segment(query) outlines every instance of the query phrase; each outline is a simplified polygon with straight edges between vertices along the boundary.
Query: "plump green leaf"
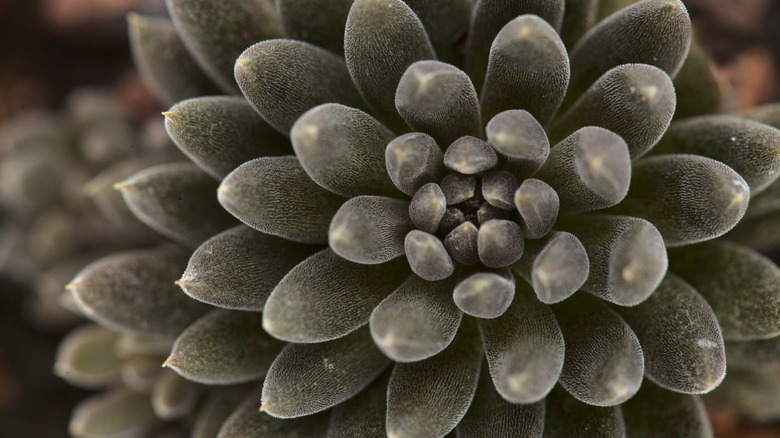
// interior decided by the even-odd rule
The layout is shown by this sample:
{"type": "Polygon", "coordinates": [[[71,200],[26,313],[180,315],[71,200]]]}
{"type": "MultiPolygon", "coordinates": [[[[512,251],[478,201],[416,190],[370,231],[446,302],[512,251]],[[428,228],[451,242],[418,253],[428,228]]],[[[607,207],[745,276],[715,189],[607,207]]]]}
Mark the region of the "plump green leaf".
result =
{"type": "Polygon", "coordinates": [[[391,128],[405,130],[403,122],[396,111],[395,102],[396,89],[402,76],[409,66],[418,60],[435,59],[434,50],[422,23],[415,13],[401,0],[355,0],[348,16],[344,37],[344,46],[346,63],[351,77],[364,99],[372,108],[382,121],[388,123],[391,128]]]}
{"type": "Polygon", "coordinates": [[[254,158],[290,154],[292,150],[286,138],[278,133],[266,123],[242,97],[210,96],[190,99],[178,103],[165,112],[165,127],[170,137],[183,152],[202,169],[217,179],[221,179],[241,164],[254,158]]]}
{"type": "Polygon", "coordinates": [[[455,335],[460,324],[462,313],[454,304],[450,296],[453,285],[453,281],[442,281],[434,282],[425,280],[413,275],[374,309],[370,319],[371,334],[378,347],[389,357],[396,362],[410,362],[426,359],[440,352],[449,345],[455,335]]]}
{"type": "Polygon", "coordinates": [[[261,311],[268,296],[281,279],[295,266],[322,247],[302,244],[259,232],[244,225],[239,225],[217,235],[202,244],[191,256],[188,265],[181,278],[176,283],[190,296],[198,300],[221,308],[250,311],[261,311]]]}
{"type": "Polygon", "coordinates": [[[577,237],[570,233],[559,231],[553,231],[540,240],[527,240],[524,256],[516,263],[511,266],[512,270],[523,277],[531,285],[539,300],[544,303],[551,304],[562,301],[578,290],[587,280],[589,272],[589,257],[584,247],[577,237]]]}
{"type": "Polygon", "coordinates": [[[490,120],[497,114],[506,110],[526,110],[543,125],[549,122],[565,95],[569,80],[569,61],[566,50],[555,29],[545,21],[536,15],[522,15],[507,23],[492,42],[484,85],[481,92],[480,99],[483,120],[490,120]]]}
{"type": "Polygon", "coordinates": [[[114,351],[114,345],[119,337],[117,333],[94,324],[89,324],[72,331],[61,341],[57,351],[53,372],[73,385],[88,388],[99,388],[107,386],[118,381],[121,361],[114,351]]]}
{"type": "Polygon", "coordinates": [[[195,247],[215,234],[236,224],[235,218],[219,207],[215,194],[219,183],[192,163],[171,163],[151,167],[141,171],[114,186],[120,190],[125,201],[133,213],[143,222],[154,230],[187,246],[195,247]]]}
{"type": "Polygon", "coordinates": [[[725,115],[706,115],[673,122],[657,146],[653,149],[652,153],[681,153],[702,155],[719,161],[729,166],[741,176],[749,186],[751,195],[756,195],[777,179],[780,174],[780,130],[767,125],[746,119],[725,115]]]}
{"type": "Polygon", "coordinates": [[[713,432],[704,405],[699,397],[680,394],[665,390],[650,382],[645,382],[640,390],[636,395],[621,406],[625,420],[627,434],[631,437],[647,438],[656,437],[683,438],[713,438],[713,432]]]}
{"type": "Polygon", "coordinates": [[[409,66],[400,79],[395,95],[395,106],[403,119],[413,130],[424,132],[432,136],[440,145],[448,145],[463,136],[482,136],[479,102],[473,85],[469,77],[461,70],[449,64],[437,61],[418,61],[409,66]]]}
{"type": "Polygon", "coordinates": [[[110,392],[94,395],[80,402],[74,409],[68,428],[70,435],[76,438],[110,438],[119,436],[124,437],[138,437],[145,436],[160,426],[161,422],[156,416],[151,406],[149,395],[136,393],[120,386],[110,392]]]}
{"type": "Polygon", "coordinates": [[[326,49],[340,56],[343,54],[344,29],[349,11],[354,0],[276,0],[276,6],[280,16],[285,35],[289,38],[305,41],[326,49]]]}
{"type": "Polygon", "coordinates": [[[351,438],[355,437],[368,438],[385,438],[385,422],[387,391],[387,385],[390,375],[390,367],[383,374],[355,396],[337,405],[331,410],[330,425],[327,438],[351,438]]]}
{"type": "Polygon", "coordinates": [[[443,280],[453,274],[455,270],[455,266],[450,256],[447,252],[442,242],[434,235],[418,230],[412,230],[406,235],[404,245],[406,257],[413,272],[424,279],[431,281],[443,280]]]}
{"type": "Polygon", "coordinates": [[[531,404],[518,404],[510,403],[501,398],[492,383],[487,367],[483,365],[476,393],[473,401],[465,416],[457,425],[457,438],[480,438],[484,437],[505,438],[521,437],[530,438],[541,438],[544,426],[545,408],[544,401],[531,404]]]}
{"type": "Polygon", "coordinates": [[[284,344],[267,335],[262,328],[262,314],[252,312],[240,312],[219,309],[210,312],[191,325],[179,335],[164,366],[171,368],[188,380],[206,384],[215,384],[222,385],[240,383],[258,379],[264,376],[273,360],[284,344]]]}
{"type": "Polygon", "coordinates": [[[495,148],[499,155],[506,160],[503,168],[519,178],[524,178],[536,172],[546,161],[550,151],[550,145],[543,127],[534,118],[531,114],[523,110],[509,110],[498,114],[490,119],[486,127],[487,140],[489,144],[495,148]]]}
{"type": "Polygon", "coordinates": [[[219,94],[218,89],[194,61],[182,42],[172,22],[165,18],[146,17],[132,13],[127,16],[130,45],[136,67],[144,82],[152,91],[157,99],[165,105],[170,105],[181,100],[203,95],[219,94]]]}
{"type": "Polygon", "coordinates": [[[369,333],[368,326],[337,340],[315,344],[290,344],[283,349],[271,366],[263,386],[262,403],[261,409],[275,417],[284,418],[293,418],[312,414],[334,406],[352,397],[364,388],[380,374],[390,362],[375,345],[369,333]]]}
{"type": "Polygon", "coordinates": [[[560,379],[561,385],[575,398],[590,405],[606,407],[620,404],[632,397],[638,390],[642,381],[644,369],[644,361],[642,349],[636,335],[620,316],[598,299],[584,294],[578,294],[552,307],[553,308],[565,340],[566,352],[560,379]]]}
{"type": "MultiPolygon", "coordinates": [[[[362,264],[377,264],[389,261],[404,254],[404,239],[406,234],[414,228],[408,212],[410,205],[408,201],[378,196],[357,196],[344,203],[334,216],[331,222],[329,232],[329,245],[334,252],[345,259],[362,264]]],[[[442,201],[442,211],[445,205],[442,201]]]]}
{"type": "Polygon", "coordinates": [[[220,429],[217,438],[253,437],[259,435],[265,438],[288,438],[293,437],[324,438],[327,432],[328,424],[328,413],[323,413],[291,419],[278,419],[257,410],[260,399],[259,390],[249,395],[228,418],[220,429]]]}
{"type": "Polygon", "coordinates": [[[543,438],[568,438],[581,435],[584,430],[596,437],[605,438],[626,438],[626,431],[621,406],[603,407],[592,406],[581,402],[571,396],[560,386],[556,386],[547,398],[545,413],[544,430],[543,438]]]}
{"type": "Polygon", "coordinates": [[[442,150],[430,135],[423,133],[408,133],[396,138],[389,143],[385,150],[385,160],[387,172],[391,179],[398,189],[410,196],[414,195],[418,189],[427,183],[440,181],[444,170],[442,150]]]}
{"type": "Polygon", "coordinates": [[[512,403],[534,403],[542,400],[548,393],[559,379],[564,360],[564,339],[555,317],[549,307],[537,300],[528,284],[521,281],[516,284],[515,298],[505,313],[496,319],[479,319],[479,326],[492,380],[501,397],[512,403]]]}
{"type": "Polygon", "coordinates": [[[218,2],[207,0],[166,0],[167,7],[177,31],[195,60],[212,80],[228,93],[238,94],[239,90],[233,79],[233,68],[236,59],[245,48],[256,42],[271,38],[282,37],[282,29],[272,1],[268,0],[225,0],[218,2]]]}
{"type": "Polygon", "coordinates": [[[286,39],[277,39],[259,42],[246,49],[235,62],[235,78],[242,93],[259,114],[272,126],[284,135],[290,135],[290,130],[297,119],[308,110],[318,105],[330,102],[335,102],[354,107],[361,106],[361,99],[351,81],[343,59],[326,50],[306,42],[286,39]]]}
{"type": "Polygon", "coordinates": [[[627,144],[632,159],[639,158],[654,146],[667,129],[674,113],[676,104],[675,93],[672,81],[664,71],[652,66],[643,64],[624,64],[607,71],[572,105],[549,125],[548,132],[551,143],[559,142],[580,128],[588,126],[598,126],[609,130],[619,135],[627,144]]]}
{"type": "Polygon", "coordinates": [[[322,188],[311,180],[295,157],[269,157],[255,159],[240,166],[223,180],[217,192],[219,203],[229,212],[246,224],[262,232],[299,242],[326,244],[327,240],[328,227],[333,216],[345,199],[322,188]]]}
{"type": "Polygon", "coordinates": [[[496,318],[503,314],[511,304],[515,294],[515,279],[509,268],[502,268],[494,272],[484,271],[462,275],[453,292],[453,302],[466,314],[480,318],[496,318]]]}
{"type": "Polygon", "coordinates": [[[386,170],[385,157],[386,146],[395,137],[390,131],[370,115],[360,110],[337,104],[325,104],[316,107],[303,114],[294,124],[291,131],[292,144],[296,154],[306,172],[317,184],[334,193],[345,196],[370,195],[396,196],[398,192],[386,170]]]}
{"type": "Polygon", "coordinates": [[[155,249],[124,252],[106,257],[92,263],[83,269],[66,288],[70,290],[79,306],[89,317],[106,326],[131,334],[174,337],[205,312],[208,307],[184,295],[174,282],[186,266],[187,252],[172,245],[155,249]]]}
{"type": "Polygon", "coordinates": [[[710,391],[720,384],[726,373],[726,358],[721,330],[712,309],[705,299],[687,283],[673,274],[667,274],[657,289],[647,300],[635,307],[616,309],[635,332],[642,346],[645,358],[645,374],[656,383],[669,390],[690,394],[702,394],[710,391]]]}
{"type": "Polygon", "coordinates": [[[464,416],[475,394],[483,357],[476,325],[472,320],[464,319],[453,342],[442,352],[424,361],[396,364],[388,385],[386,430],[388,437],[417,436],[436,437],[440,438],[452,430],[464,416]]]}
{"type": "Polygon", "coordinates": [[[649,157],[633,164],[631,186],[625,199],[610,211],[644,218],[652,222],[661,234],[668,247],[684,245],[713,239],[729,231],[744,215],[751,191],[744,179],[732,169],[721,162],[696,155],[672,154],[649,157]]]}
{"type": "Polygon", "coordinates": [[[688,282],[701,293],[714,310],[725,339],[736,340],[761,339],[777,336],[780,332],[780,268],[768,258],[754,251],[736,244],[720,241],[678,248],[669,251],[670,270],[688,282]]]}
{"type": "Polygon", "coordinates": [[[201,386],[182,377],[172,371],[161,373],[152,389],[151,398],[152,407],[157,417],[163,420],[176,420],[192,413],[199,402],[201,398],[201,386]]]}
{"type": "Polygon", "coordinates": [[[579,239],[587,252],[590,265],[588,278],[582,286],[583,290],[607,301],[624,306],[633,306],[643,301],[655,290],[667,271],[668,261],[663,239],[656,228],[648,221],[634,217],[605,215],[591,215],[587,216],[575,216],[559,221],[558,225],[564,230],[572,233],[579,239]]]}
{"type": "Polygon", "coordinates": [[[408,277],[408,266],[406,261],[400,258],[383,264],[366,265],[353,263],[338,256],[329,248],[311,256],[292,269],[280,282],[270,295],[263,311],[263,328],[273,336],[291,342],[322,342],[342,337],[367,323],[374,308],[408,277]]]}

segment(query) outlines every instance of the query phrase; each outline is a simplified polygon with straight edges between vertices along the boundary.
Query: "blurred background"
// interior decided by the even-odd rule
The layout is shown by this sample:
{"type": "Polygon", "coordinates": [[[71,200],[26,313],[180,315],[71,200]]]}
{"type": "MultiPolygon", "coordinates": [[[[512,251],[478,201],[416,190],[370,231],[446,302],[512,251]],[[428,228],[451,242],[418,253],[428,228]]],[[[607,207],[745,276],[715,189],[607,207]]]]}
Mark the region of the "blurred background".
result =
{"type": "MultiPolygon", "coordinates": [[[[148,15],[165,15],[164,0],[0,0],[0,126],[32,111],[61,112],[77,105],[71,91],[85,87],[98,90],[116,104],[129,126],[140,129],[148,119],[159,120],[161,109],[145,89],[133,70],[126,33],[126,12],[133,11],[148,15]]],[[[56,346],[65,333],[81,323],[77,318],[61,319],[46,310],[32,289],[40,289],[42,278],[31,276],[32,267],[9,245],[4,246],[0,237],[0,437],[39,438],[66,437],[71,408],[88,393],[71,386],[52,374],[56,346]]],[[[743,110],[780,99],[780,0],[684,0],[693,21],[697,40],[710,56],[718,76],[726,87],[732,90],[733,100],[727,104],[734,110],[743,110]]],[[[712,411],[711,415],[718,438],[736,437],[759,438],[780,437],[780,425],[754,423],[724,411],[712,411]]],[[[0,202],[0,231],[7,224],[8,213],[0,202]]],[[[62,290],[55,277],[50,279],[49,289],[62,290]]]]}

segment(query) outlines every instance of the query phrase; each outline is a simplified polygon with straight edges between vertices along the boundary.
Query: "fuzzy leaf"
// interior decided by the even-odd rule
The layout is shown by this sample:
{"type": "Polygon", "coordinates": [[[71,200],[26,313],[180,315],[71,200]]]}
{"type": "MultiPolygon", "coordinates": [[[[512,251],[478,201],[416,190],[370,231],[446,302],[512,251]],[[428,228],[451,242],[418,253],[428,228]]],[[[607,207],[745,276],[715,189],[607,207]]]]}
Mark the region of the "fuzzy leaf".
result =
{"type": "Polygon", "coordinates": [[[253,437],[260,435],[265,438],[288,438],[293,437],[324,438],[326,434],[328,425],[328,414],[324,413],[292,419],[277,419],[265,413],[258,411],[259,397],[259,390],[249,395],[228,418],[219,430],[218,438],[253,437]]]}
{"type": "Polygon", "coordinates": [[[430,135],[423,133],[408,133],[396,138],[389,143],[385,150],[385,160],[387,173],[397,188],[412,197],[418,189],[427,183],[440,181],[444,170],[442,150],[430,135]]]}
{"type": "Polygon", "coordinates": [[[268,296],[276,285],[293,267],[321,248],[313,245],[306,245],[262,233],[243,225],[239,225],[214,236],[199,247],[192,255],[181,279],[176,282],[188,295],[195,299],[221,308],[251,311],[261,311],[268,296]]]}
{"type": "Polygon", "coordinates": [[[571,49],[571,82],[567,99],[572,101],[603,74],[616,66],[633,63],[649,64],[662,70],[673,78],[679,70],[688,54],[691,37],[691,22],[685,7],[680,0],[647,0],[621,10],[600,22],[583,36],[581,40],[571,49]]]}
{"type": "Polygon", "coordinates": [[[628,436],[642,438],[660,437],[679,438],[713,438],[712,428],[704,405],[699,397],[680,394],[665,390],[649,382],[645,382],[639,392],[630,400],[621,406],[624,416],[628,436]]]}
{"type": "Polygon", "coordinates": [[[448,145],[463,136],[481,137],[482,131],[479,103],[475,89],[469,77],[461,70],[451,65],[437,61],[418,61],[408,67],[399,82],[395,97],[395,106],[403,119],[413,130],[430,134],[439,144],[448,145]]]}
{"type": "Polygon", "coordinates": [[[594,437],[605,438],[626,438],[624,419],[620,406],[604,407],[591,406],[581,402],[571,396],[560,386],[556,386],[547,398],[547,402],[545,411],[544,438],[568,438],[578,436],[585,430],[594,437]]]}
{"type": "Polygon", "coordinates": [[[205,95],[218,94],[218,89],[193,60],[179,37],[172,22],[166,18],[146,17],[131,13],[127,16],[131,52],[137,69],[144,82],[152,91],[157,99],[165,105],[169,105],[184,99],[205,95]]]}
{"type": "Polygon", "coordinates": [[[498,162],[498,158],[494,149],[487,143],[477,138],[470,136],[463,136],[454,141],[446,150],[443,158],[445,166],[450,169],[465,175],[473,175],[481,173],[494,167],[498,162]]]}
{"type": "Polygon", "coordinates": [[[471,19],[466,46],[465,70],[472,79],[478,92],[482,88],[489,59],[490,49],[496,37],[504,26],[519,15],[530,14],[535,15],[546,21],[555,29],[560,29],[564,11],[564,0],[553,0],[542,2],[531,0],[476,0],[471,19]]]}
{"type": "Polygon", "coordinates": [[[560,383],[572,396],[585,403],[596,406],[614,406],[624,402],[633,396],[641,385],[644,368],[643,352],[636,335],[620,316],[596,298],[580,293],[552,307],[555,313],[565,340],[566,350],[560,383]]]}
{"type": "Polygon", "coordinates": [[[290,344],[284,348],[274,361],[269,370],[263,386],[262,403],[261,409],[275,417],[284,418],[294,418],[322,411],[349,399],[363,389],[387,367],[389,361],[374,344],[367,327],[339,339],[317,344],[290,344]]]}
{"type": "Polygon", "coordinates": [[[620,136],[627,144],[632,159],[639,158],[654,146],[664,133],[669,125],[675,110],[675,93],[672,81],[665,72],[653,66],[642,64],[625,64],[616,67],[603,74],[573,105],[549,125],[548,132],[551,142],[559,142],[582,127],[597,126],[611,131],[620,136]]]}
{"type": "Polygon", "coordinates": [[[235,219],[219,207],[215,194],[218,184],[215,180],[192,163],[172,163],[150,167],[115,185],[120,190],[125,201],[132,212],[143,222],[154,230],[187,246],[195,247],[212,236],[236,224],[235,219]]]}
{"type": "Polygon", "coordinates": [[[436,281],[445,279],[454,273],[455,267],[442,242],[434,235],[418,230],[412,230],[405,236],[405,253],[412,271],[419,276],[430,281],[436,281]]]}
{"type": "Polygon", "coordinates": [[[345,196],[370,195],[393,196],[399,194],[386,170],[385,157],[385,150],[388,143],[395,137],[388,129],[368,114],[360,110],[337,104],[324,104],[309,110],[296,121],[291,131],[292,144],[296,154],[306,172],[317,184],[334,193],[345,196]]]}
{"type": "Polygon", "coordinates": [[[292,39],[306,41],[330,51],[341,56],[343,52],[344,35],[343,31],[353,0],[277,0],[276,4],[286,36],[292,39]]]}
{"type": "Polygon", "coordinates": [[[274,337],[291,342],[306,343],[327,341],[342,337],[367,323],[374,307],[400,285],[408,276],[408,266],[406,261],[400,258],[383,264],[369,265],[356,264],[340,257],[331,250],[327,249],[317,253],[300,263],[283,278],[270,295],[263,311],[263,328],[274,337]]]}
{"type": "Polygon", "coordinates": [[[547,135],[542,127],[529,112],[521,110],[509,110],[498,114],[489,120],[486,129],[488,143],[495,148],[499,155],[507,160],[503,167],[519,178],[524,178],[536,172],[546,161],[550,151],[550,147],[547,135]]]}
{"type": "Polygon", "coordinates": [[[209,0],[166,0],[168,10],[184,44],[209,77],[225,91],[232,94],[238,94],[239,90],[234,81],[233,70],[235,60],[245,48],[259,41],[282,36],[282,30],[272,0],[224,0],[216,3],[209,0]]]}
{"type": "Polygon", "coordinates": [[[615,309],[634,330],[642,346],[645,358],[645,374],[656,383],[669,390],[689,394],[700,394],[709,392],[723,380],[726,372],[726,359],[721,331],[712,309],[705,299],[687,283],[672,274],[668,274],[653,294],[644,302],[635,307],[615,309]]]}
{"type": "Polygon", "coordinates": [[[540,401],[545,397],[559,379],[564,360],[564,339],[555,317],[548,306],[541,303],[537,300],[527,283],[517,282],[514,301],[505,313],[496,319],[479,319],[479,326],[492,380],[501,397],[511,403],[532,403],[540,401]]]}
{"type": "Polygon", "coordinates": [[[743,178],[723,163],[696,155],[673,154],[649,157],[633,164],[631,186],[625,199],[610,211],[644,218],[652,222],[661,234],[668,247],[679,246],[709,240],[720,236],[730,230],[744,216],[751,191],[743,178]]]}
{"type": "Polygon", "coordinates": [[[329,222],[345,199],[320,187],[310,179],[296,157],[270,157],[252,160],[240,166],[223,180],[218,191],[218,202],[229,212],[251,227],[263,232],[298,242],[326,244],[329,222]]]}
{"type": "Polygon", "coordinates": [[[492,383],[487,367],[483,366],[476,393],[473,401],[465,416],[458,424],[456,429],[458,438],[480,438],[484,437],[505,438],[521,437],[530,438],[541,438],[544,426],[545,404],[541,402],[530,404],[516,404],[510,403],[501,398],[492,383]]]}
{"type": "Polygon", "coordinates": [[[521,258],[524,248],[523,234],[519,225],[514,222],[507,220],[494,219],[481,224],[478,234],[478,252],[480,261],[488,268],[499,268],[511,265],[521,258]]]}
{"type": "Polygon", "coordinates": [[[452,281],[431,282],[413,275],[374,309],[370,319],[371,334],[376,344],[388,357],[397,362],[411,362],[426,359],[440,352],[449,345],[455,335],[460,324],[462,313],[453,303],[449,295],[453,286],[452,281]]]}
{"type": "Polygon", "coordinates": [[[434,50],[421,21],[411,9],[401,0],[355,0],[348,16],[344,37],[344,48],[347,67],[354,82],[364,99],[381,119],[389,124],[393,129],[403,128],[404,124],[396,111],[395,102],[396,90],[403,74],[411,64],[417,61],[435,58],[434,50]]]}
{"type": "Polygon", "coordinates": [[[274,358],[281,349],[283,344],[267,335],[262,329],[262,314],[251,312],[240,312],[219,309],[210,312],[191,325],[179,335],[164,366],[171,368],[188,380],[206,384],[227,385],[255,380],[264,376],[274,358]]]}
{"type": "Polygon", "coordinates": [[[185,328],[208,310],[207,306],[197,302],[184,295],[174,282],[186,265],[187,253],[179,248],[168,246],[155,249],[125,252],[112,255],[93,262],[83,269],[66,288],[71,291],[77,303],[87,316],[108,327],[127,333],[143,335],[175,337],[185,328]]]}
{"type": "Polygon", "coordinates": [[[571,233],[559,231],[553,231],[543,239],[526,241],[525,256],[511,266],[513,271],[524,277],[526,281],[532,285],[538,299],[543,303],[552,304],[559,302],[567,298],[577,291],[585,282],[589,273],[589,257],[581,242],[571,233]]]}
{"type": "Polygon", "coordinates": [[[179,419],[193,412],[201,397],[200,385],[183,378],[173,371],[169,371],[163,373],[157,380],[151,394],[151,399],[152,407],[155,413],[160,419],[169,421],[179,419]]]}
{"type": "Polygon", "coordinates": [[[549,122],[565,95],[569,80],[569,62],[566,50],[555,29],[542,19],[534,15],[522,15],[507,23],[498,34],[492,44],[484,85],[480,98],[483,120],[489,120],[502,111],[519,109],[527,111],[542,124],[549,122]]]}
{"type": "Polygon", "coordinates": [[[446,211],[447,200],[444,194],[440,187],[435,183],[427,183],[418,190],[414,195],[409,205],[408,212],[409,217],[417,228],[425,232],[432,233],[436,233],[440,223],[446,211]]]}
{"type": "Polygon", "coordinates": [[[259,114],[272,126],[284,135],[288,135],[295,121],[308,110],[318,105],[330,102],[342,103],[349,106],[361,106],[361,100],[351,81],[343,59],[326,50],[302,41],[278,39],[259,42],[246,49],[235,62],[235,77],[242,93],[259,114]]]}
{"type": "MultiPolygon", "coordinates": [[[[406,234],[413,229],[414,225],[409,216],[410,205],[408,201],[378,196],[357,196],[344,203],[336,213],[331,222],[329,232],[329,244],[331,249],[340,256],[353,262],[364,264],[377,264],[387,262],[404,254],[404,239],[406,234]]],[[[441,201],[442,211],[444,208],[444,201],[441,201]]]]}
{"type": "Polygon", "coordinates": [[[560,202],[557,192],[545,182],[534,178],[527,178],[512,195],[513,206],[519,211],[520,219],[519,223],[525,237],[529,239],[538,239],[550,232],[558,217],[560,202]]]}
{"type": "Polygon", "coordinates": [[[467,314],[479,318],[496,318],[503,314],[512,302],[515,294],[515,279],[511,272],[506,267],[495,272],[479,272],[469,275],[465,273],[453,291],[453,300],[458,307],[467,314]]]}
{"type": "Polygon", "coordinates": [[[749,186],[751,195],[757,195],[780,176],[780,130],[754,121],[726,115],[706,115],[673,122],[657,146],[653,149],[652,153],[675,153],[696,154],[717,160],[729,166],[741,176],[749,186]]]}
{"type": "Polygon", "coordinates": [[[464,416],[474,396],[483,359],[477,329],[473,321],[464,320],[453,342],[442,352],[426,360],[412,363],[399,363],[395,365],[388,385],[386,430],[389,437],[411,436],[442,437],[451,431],[464,416]]]}
{"type": "Polygon", "coordinates": [[[587,251],[590,265],[588,279],[582,286],[583,290],[605,300],[623,306],[633,306],[643,301],[655,290],[667,271],[668,261],[663,239],[656,228],[650,223],[642,219],[626,216],[593,215],[589,216],[575,216],[559,222],[558,226],[576,236],[587,251]]]}
{"type": "Polygon", "coordinates": [[[139,437],[148,435],[160,425],[160,420],[156,417],[147,394],[140,394],[121,387],[115,389],[110,392],[94,395],[80,402],[74,409],[68,428],[70,435],[77,438],[86,438],[139,437]]]}
{"type": "Polygon", "coordinates": [[[385,438],[385,422],[387,391],[387,385],[390,375],[390,368],[363,390],[353,397],[339,404],[332,409],[327,438],[352,438],[356,437],[367,438],[385,438]]]}
{"type": "Polygon", "coordinates": [[[701,293],[714,310],[725,339],[736,340],[763,339],[780,335],[780,268],[766,257],[754,251],[736,244],[720,241],[678,248],[669,251],[670,263],[670,270],[688,282],[701,293]]]}
{"type": "Polygon", "coordinates": [[[183,152],[202,169],[217,179],[221,179],[241,164],[254,158],[262,156],[278,156],[292,153],[291,146],[284,136],[280,135],[261,118],[242,97],[211,96],[191,99],[178,103],[165,112],[165,127],[170,137],[183,152]]]}
{"type": "Polygon", "coordinates": [[[54,367],[54,373],[73,385],[86,388],[101,388],[116,382],[119,378],[121,361],[114,352],[114,345],[119,337],[117,333],[94,324],[90,324],[81,327],[68,333],[58,345],[54,367]]]}

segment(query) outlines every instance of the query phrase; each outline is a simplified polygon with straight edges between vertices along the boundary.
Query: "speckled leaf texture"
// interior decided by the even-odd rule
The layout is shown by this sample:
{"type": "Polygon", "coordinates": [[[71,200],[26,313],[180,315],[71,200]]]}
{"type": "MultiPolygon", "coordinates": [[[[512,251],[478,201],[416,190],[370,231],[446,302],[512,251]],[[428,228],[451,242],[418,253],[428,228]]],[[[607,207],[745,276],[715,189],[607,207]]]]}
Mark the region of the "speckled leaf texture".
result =
{"type": "Polygon", "coordinates": [[[173,369],[187,379],[206,384],[217,384],[222,385],[240,383],[258,379],[264,376],[273,360],[284,344],[266,334],[262,329],[262,315],[252,312],[240,312],[219,309],[212,311],[195,322],[180,334],[171,350],[171,354],[165,362],[165,366],[173,369]]]}
{"type": "Polygon", "coordinates": [[[387,385],[392,369],[388,366],[388,370],[383,373],[361,392],[348,400],[332,408],[327,438],[351,438],[355,437],[376,438],[385,438],[385,416],[387,409],[387,385]]]}
{"type": "Polygon", "coordinates": [[[325,413],[292,419],[277,419],[265,413],[258,412],[259,398],[259,390],[249,395],[228,418],[220,429],[217,438],[255,437],[254,436],[273,438],[324,438],[327,432],[328,417],[325,413]]]}
{"type": "Polygon", "coordinates": [[[701,293],[714,310],[725,339],[730,340],[746,340],[767,338],[777,336],[780,332],[780,269],[768,258],[750,249],[731,243],[720,241],[677,248],[670,251],[670,270],[684,279],[701,293]]]}
{"type": "Polygon", "coordinates": [[[332,52],[340,56],[343,54],[343,45],[344,39],[343,30],[353,0],[276,0],[276,5],[285,35],[290,38],[309,42],[332,52]]]}

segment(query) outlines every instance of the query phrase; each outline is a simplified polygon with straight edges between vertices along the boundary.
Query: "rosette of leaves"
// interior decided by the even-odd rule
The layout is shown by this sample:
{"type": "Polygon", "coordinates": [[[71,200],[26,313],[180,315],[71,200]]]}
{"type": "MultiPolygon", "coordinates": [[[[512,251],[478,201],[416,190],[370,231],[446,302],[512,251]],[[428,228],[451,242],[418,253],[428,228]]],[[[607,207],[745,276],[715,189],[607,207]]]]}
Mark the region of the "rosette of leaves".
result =
{"type": "MultiPolygon", "coordinates": [[[[193,299],[218,308],[203,316],[196,310],[181,321],[193,322],[178,337],[166,364],[188,379],[207,384],[239,383],[265,377],[261,387],[222,425],[219,436],[353,436],[574,436],[586,429],[595,436],[709,436],[711,431],[698,395],[716,388],[725,375],[725,340],[738,342],[772,338],[780,334],[780,269],[753,250],[715,239],[732,229],[744,214],[749,199],[776,180],[780,132],[767,125],[713,114],[720,96],[700,57],[689,57],[690,20],[678,0],[644,0],[597,21],[599,1],[434,1],[366,0],[321,2],[169,0],[172,21],[132,16],[130,27],[137,64],[153,88],[170,102],[188,97],[165,112],[167,131],[195,166],[159,166],[144,170],[118,185],[131,210],[149,226],[195,250],[177,284],[193,299]],[[262,329],[228,325],[238,320],[227,316],[217,325],[215,311],[261,320],[262,329]],[[242,365],[252,349],[257,358],[250,373],[242,365]],[[263,336],[288,342],[278,353],[263,336]],[[224,209],[244,224],[230,227],[224,209]],[[231,95],[206,97],[216,89],[231,95]]],[[[131,293],[143,285],[154,261],[128,276],[117,266],[91,265],[76,278],[73,294],[96,321],[128,330],[159,330],[196,303],[153,305],[131,293]]],[[[165,298],[177,303],[186,296],[170,294],[165,298]]]]}

